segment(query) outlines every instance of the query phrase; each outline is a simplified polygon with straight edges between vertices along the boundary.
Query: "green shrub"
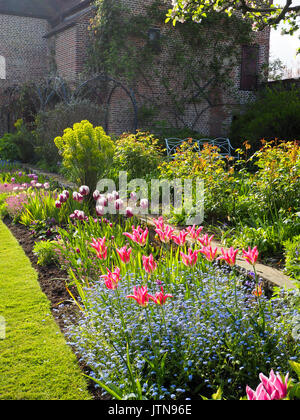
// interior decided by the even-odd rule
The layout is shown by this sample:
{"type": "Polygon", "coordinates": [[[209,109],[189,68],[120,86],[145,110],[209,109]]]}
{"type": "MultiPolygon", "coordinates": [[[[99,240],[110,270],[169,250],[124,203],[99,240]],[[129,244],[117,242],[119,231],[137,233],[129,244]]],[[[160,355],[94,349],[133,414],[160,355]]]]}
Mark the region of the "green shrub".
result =
{"type": "Polygon", "coordinates": [[[246,139],[257,150],[260,146],[260,140],[263,139],[267,140],[284,139],[287,141],[300,140],[300,96],[299,91],[295,88],[288,90],[268,88],[260,93],[258,99],[246,107],[246,111],[241,115],[237,116],[232,123],[229,136],[234,147],[239,147],[246,139]]]}
{"type": "Polygon", "coordinates": [[[13,133],[6,133],[0,141],[0,159],[15,160],[19,160],[26,163],[34,161],[33,135],[27,128],[22,119],[18,119],[14,125],[17,130],[13,133]]]}
{"type": "Polygon", "coordinates": [[[153,176],[157,174],[158,167],[162,160],[162,151],[158,144],[158,140],[152,134],[144,132],[139,132],[136,134],[123,134],[116,142],[116,149],[114,159],[114,170],[117,172],[122,170],[127,171],[129,179],[142,178],[153,176]]]}
{"type": "Polygon", "coordinates": [[[34,253],[38,258],[38,259],[37,263],[42,266],[48,266],[56,262],[57,262],[56,245],[56,243],[48,240],[49,241],[40,241],[35,243],[33,251],[34,253]]]}
{"type": "Polygon", "coordinates": [[[16,133],[13,134],[13,140],[16,145],[18,149],[18,153],[21,161],[27,163],[33,162],[35,160],[34,147],[34,137],[32,132],[27,128],[22,119],[20,119],[15,122],[16,133]]]}
{"type": "Polygon", "coordinates": [[[72,128],[67,128],[64,132],[63,136],[55,138],[54,142],[58,148],[63,160],[62,163],[66,174],[70,180],[80,185],[86,185],[90,187],[91,191],[95,190],[98,180],[105,175],[112,165],[115,147],[113,142],[110,137],[106,134],[102,127],[95,127],[89,122],[85,120],[81,122],[74,124],[72,128]]]}
{"type": "Polygon", "coordinates": [[[298,235],[289,240],[284,243],[285,251],[285,267],[288,274],[293,278],[297,280],[300,280],[300,235],[298,235]]]}
{"type": "Polygon", "coordinates": [[[19,151],[14,141],[14,135],[10,133],[5,133],[3,137],[0,140],[0,159],[3,160],[8,160],[10,161],[19,160],[19,151]]]}
{"type": "Polygon", "coordinates": [[[94,125],[99,125],[103,120],[103,114],[100,107],[86,100],[80,102],[68,104],[59,104],[52,110],[45,112],[41,112],[36,116],[35,125],[35,151],[39,167],[53,171],[57,171],[58,163],[61,159],[59,155],[59,152],[53,140],[58,136],[62,136],[66,128],[71,127],[76,123],[84,120],[88,120],[94,125]]]}

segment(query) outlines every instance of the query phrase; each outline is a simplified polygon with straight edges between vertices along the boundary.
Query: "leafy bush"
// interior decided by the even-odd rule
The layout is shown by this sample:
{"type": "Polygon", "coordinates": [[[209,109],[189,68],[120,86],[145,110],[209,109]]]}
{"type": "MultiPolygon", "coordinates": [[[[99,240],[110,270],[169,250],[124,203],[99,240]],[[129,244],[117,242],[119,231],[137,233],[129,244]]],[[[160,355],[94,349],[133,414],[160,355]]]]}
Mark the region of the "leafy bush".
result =
{"type": "Polygon", "coordinates": [[[38,166],[50,169],[51,170],[57,170],[57,165],[60,160],[59,152],[53,140],[58,136],[62,136],[66,128],[71,127],[76,123],[85,120],[89,121],[95,125],[99,125],[103,120],[103,114],[100,108],[91,102],[84,100],[84,101],[68,104],[59,104],[52,110],[38,113],[35,122],[35,150],[38,166]]]}
{"type": "Polygon", "coordinates": [[[231,212],[234,202],[231,195],[234,187],[234,179],[232,169],[228,170],[227,163],[221,157],[219,148],[205,143],[199,155],[197,144],[187,141],[180,145],[172,160],[163,162],[159,168],[161,178],[172,179],[177,178],[194,180],[199,179],[204,180],[205,198],[205,209],[206,217],[216,219],[224,217],[224,209],[227,214],[231,212]]]}
{"type": "Polygon", "coordinates": [[[38,259],[37,263],[42,266],[47,266],[52,264],[56,262],[57,261],[56,246],[55,242],[51,241],[47,240],[49,241],[40,241],[35,243],[33,251],[34,253],[38,258],[38,259]]]}
{"type": "Polygon", "coordinates": [[[0,140],[0,159],[12,161],[19,160],[19,150],[14,141],[14,135],[10,133],[6,133],[0,140]]]}
{"type": "Polygon", "coordinates": [[[129,179],[142,178],[154,176],[157,172],[157,168],[162,158],[162,150],[158,145],[158,141],[152,134],[144,132],[139,132],[136,134],[123,134],[116,142],[116,149],[114,159],[114,171],[119,172],[120,170],[127,171],[129,179]]]}
{"type": "Polygon", "coordinates": [[[34,162],[34,149],[33,145],[34,141],[33,135],[27,128],[22,119],[18,119],[14,125],[17,130],[13,133],[6,133],[0,141],[0,159],[19,160],[26,163],[34,162]]]}
{"type": "Polygon", "coordinates": [[[284,243],[285,249],[285,267],[288,274],[293,278],[297,280],[300,280],[300,235],[298,235],[289,240],[284,243]]]}
{"type": "Polygon", "coordinates": [[[269,88],[261,92],[257,100],[248,105],[244,113],[238,116],[233,120],[230,131],[230,138],[234,147],[238,147],[246,140],[253,145],[255,150],[259,148],[261,139],[269,140],[280,139],[284,139],[287,141],[300,140],[300,99],[299,90],[294,87],[290,90],[276,89],[269,88]]]}
{"type": "Polygon", "coordinates": [[[74,124],[72,128],[67,128],[62,137],[56,137],[54,141],[59,150],[59,152],[63,159],[62,164],[68,178],[72,181],[79,185],[87,185],[92,192],[96,189],[96,185],[100,178],[106,174],[112,164],[115,147],[113,142],[110,137],[106,134],[102,127],[95,127],[89,122],[85,120],[81,122],[74,124]]]}

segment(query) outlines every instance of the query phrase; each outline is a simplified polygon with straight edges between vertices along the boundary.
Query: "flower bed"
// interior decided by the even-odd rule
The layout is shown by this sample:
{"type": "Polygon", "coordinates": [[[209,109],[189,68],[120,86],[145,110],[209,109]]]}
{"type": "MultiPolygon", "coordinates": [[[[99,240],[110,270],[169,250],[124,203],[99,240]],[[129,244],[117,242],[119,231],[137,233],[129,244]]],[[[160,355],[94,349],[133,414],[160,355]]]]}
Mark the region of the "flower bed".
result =
{"type": "MultiPolygon", "coordinates": [[[[90,375],[98,385],[114,398],[125,399],[189,399],[210,398],[219,388],[226,399],[238,399],[248,394],[249,399],[269,398],[258,390],[256,394],[248,390],[257,386],[259,374],[269,375],[271,369],[285,374],[298,364],[299,343],[293,334],[295,324],[297,291],[274,290],[273,296],[267,296],[254,269],[259,256],[257,247],[244,249],[240,252],[253,273],[244,277],[235,269],[236,249],[214,249],[211,245],[212,238],[203,228],[194,226],[177,234],[160,219],[156,220],[156,230],[140,225],[130,212],[126,212],[127,217],[114,216],[109,220],[102,216],[103,209],[97,206],[97,216],[90,212],[83,199],[90,193],[84,185],[78,192],[65,191],[51,195],[49,203],[57,217],[49,236],[51,240],[43,243],[43,252],[57,260],[60,267],[68,273],[67,290],[81,312],[78,322],[69,322],[66,334],[80,361],[90,367],[90,375]],[[186,244],[188,237],[196,240],[194,247],[186,244]]],[[[43,213],[35,210],[27,226],[40,236],[41,230],[35,217],[46,218],[50,210],[43,213]]],[[[267,394],[273,399],[286,398],[287,394],[296,396],[295,386],[291,380],[284,394],[267,394]]],[[[116,193],[113,198],[117,207],[122,204],[116,193]]],[[[36,209],[32,202],[24,208],[36,209]]],[[[101,197],[108,201],[112,197],[101,197]]]]}

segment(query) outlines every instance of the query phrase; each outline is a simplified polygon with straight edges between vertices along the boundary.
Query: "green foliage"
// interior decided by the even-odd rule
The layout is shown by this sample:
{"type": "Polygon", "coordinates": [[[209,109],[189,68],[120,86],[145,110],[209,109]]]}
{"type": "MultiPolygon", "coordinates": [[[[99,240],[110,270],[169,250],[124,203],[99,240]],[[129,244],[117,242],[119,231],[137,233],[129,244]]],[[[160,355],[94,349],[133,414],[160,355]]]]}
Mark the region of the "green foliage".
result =
{"type": "Polygon", "coordinates": [[[259,94],[258,99],[246,107],[246,111],[234,119],[231,127],[229,136],[232,142],[233,146],[238,147],[246,140],[257,150],[261,145],[260,140],[263,139],[267,140],[284,139],[287,141],[300,140],[300,99],[299,90],[294,87],[290,90],[276,89],[268,88],[259,94]]]}
{"type": "Polygon", "coordinates": [[[113,168],[115,172],[123,171],[127,171],[129,179],[142,178],[149,178],[155,176],[157,172],[157,168],[162,159],[162,151],[158,144],[158,140],[150,133],[139,132],[136,134],[123,134],[116,142],[116,149],[115,151],[113,168]]]}
{"type": "Polygon", "coordinates": [[[57,137],[54,141],[62,158],[63,167],[69,179],[79,185],[85,185],[89,186],[91,191],[95,190],[100,177],[104,176],[110,168],[113,158],[115,146],[112,140],[104,131],[102,127],[95,127],[89,122],[85,120],[81,122],[74,124],[72,128],[67,128],[62,137],[57,137]]]}
{"type": "MultiPolygon", "coordinates": [[[[221,157],[217,148],[207,145],[199,155],[191,142],[186,142],[180,147],[172,160],[163,162],[160,168],[160,176],[171,180],[177,178],[202,179],[204,183],[204,213],[206,221],[213,224],[222,223],[223,237],[227,245],[232,245],[236,247],[258,246],[262,257],[282,255],[285,241],[300,233],[300,223],[297,215],[300,209],[300,147],[296,142],[266,143],[262,149],[249,158],[247,154],[250,146],[245,144],[246,150],[239,149],[240,159],[224,161],[221,157]],[[251,172],[247,169],[250,164],[251,172]]],[[[181,223],[184,219],[184,214],[174,214],[172,220],[181,223]]]]}
{"type": "Polygon", "coordinates": [[[34,161],[33,137],[31,132],[27,128],[23,121],[24,120],[19,119],[15,124],[16,131],[13,133],[6,133],[0,141],[0,158],[14,161],[15,160],[20,160],[27,163],[34,161]]]}
{"type": "Polygon", "coordinates": [[[42,191],[37,191],[36,193],[32,193],[28,202],[24,207],[22,213],[20,217],[20,223],[28,227],[39,222],[43,222],[49,219],[54,219],[58,223],[64,223],[67,221],[70,214],[70,210],[66,207],[62,207],[61,209],[56,208],[55,203],[57,199],[57,192],[53,191],[46,192],[42,191]]]}
{"type": "Polygon", "coordinates": [[[36,158],[39,163],[38,166],[58,171],[57,170],[57,165],[60,160],[60,158],[57,147],[55,146],[54,139],[58,136],[63,135],[65,129],[74,125],[74,124],[84,120],[88,120],[94,125],[99,125],[103,120],[103,116],[99,107],[87,100],[69,104],[59,104],[52,110],[37,113],[35,123],[35,148],[36,158]]]}
{"type": "Polygon", "coordinates": [[[15,143],[14,142],[14,135],[10,133],[5,133],[3,137],[0,140],[0,158],[4,160],[8,160],[12,161],[20,159],[19,158],[19,150],[15,143]]]}
{"type": "Polygon", "coordinates": [[[288,274],[293,278],[297,280],[300,280],[300,235],[296,236],[295,236],[284,243],[285,251],[285,267],[288,274]]]}
{"type": "Polygon", "coordinates": [[[296,5],[290,1],[271,3],[266,0],[253,0],[250,5],[247,2],[235,0],[220,0],[216,2],[201,0],[177,0],[172,2],[172,8],[168,10],[167,21],[171,20],[174,26],[178,22],[182,23],[192,20],[198,22],[204,20],[213,13],[225,13],[231,18],[237,14],[242,14],[243,18],[251,22],[254,30],[260,30],[269,25],[276,28],[279,23],[283,21],[289,24],[285,28],[285,33],[292,34],[299,29],[299,24],[298,17],[300,6],[296,5]]]}
{"type": "Polygon", "coordinates": [[[38,261],[37,263],[42,266],[47,266],[52,264],[56,262],[57,261],[56,246],[55,242],[51,241],[47,240],[49,241],[40,241],[35,243],[33,250],[34,254],[38,257],[38,261]]]}

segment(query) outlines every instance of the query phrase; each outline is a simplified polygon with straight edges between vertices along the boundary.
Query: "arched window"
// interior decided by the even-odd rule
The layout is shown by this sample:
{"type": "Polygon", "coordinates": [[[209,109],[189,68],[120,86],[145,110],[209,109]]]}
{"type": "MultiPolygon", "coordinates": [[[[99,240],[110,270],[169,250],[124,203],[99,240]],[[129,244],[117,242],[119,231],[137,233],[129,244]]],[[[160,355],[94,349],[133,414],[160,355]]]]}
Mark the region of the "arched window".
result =
{"type": "Polygon", "coordinates": [[[5,57],[4,57],[0,55],[0,79],[6,79],[6,62],[5,57]]]}

